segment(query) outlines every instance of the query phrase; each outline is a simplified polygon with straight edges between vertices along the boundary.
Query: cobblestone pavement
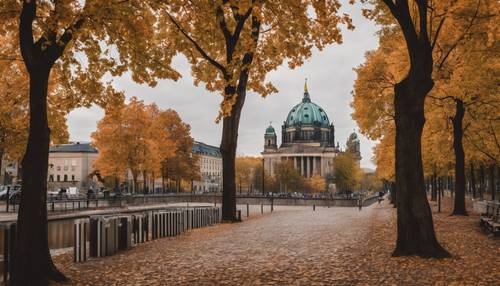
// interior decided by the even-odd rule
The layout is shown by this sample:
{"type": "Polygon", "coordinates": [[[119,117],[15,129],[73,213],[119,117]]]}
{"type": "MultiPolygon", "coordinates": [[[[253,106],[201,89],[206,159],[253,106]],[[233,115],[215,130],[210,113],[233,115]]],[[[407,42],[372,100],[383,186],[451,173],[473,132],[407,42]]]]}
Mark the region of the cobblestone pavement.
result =
{"type": "MultiPolygon", "coordinates": [[[[456,255],[453,259],[437,260],[421,259],[416,257],[404,258],[390,258],[395,241],[394,210],[385,203],[362,209],[349,208],[316,208],[315,212],[309,207],[278,207],[275,213],[252,217],[242,223],[226,224],[190,231],[178,237],[161,239],[138,246],[114,256],[92,260],[79,264],[73,264],[69,254],[58,256],[55,260],[60,269],[72,279],[71,284],[80,285],[295,285],[454,285],[493,285],[500,280],[498,259],[500,255],[498,241],[492,240],[475,230],[473,236],[464,238],[481,240],[472,247],[487,250],[471,255],[461,237],[453,237],[453,230],[443,231],[444,244],[456,255]],[[447,240],[463,241],[456,246],[447,240]],[[474,262],[479,254],[479,262],[474,262]]],[[[454,220],[461,227],[472,228],[473,217],[454,220]]],[[[444,217],[437,217],[438,236],[443,222],[444,217]]]]}

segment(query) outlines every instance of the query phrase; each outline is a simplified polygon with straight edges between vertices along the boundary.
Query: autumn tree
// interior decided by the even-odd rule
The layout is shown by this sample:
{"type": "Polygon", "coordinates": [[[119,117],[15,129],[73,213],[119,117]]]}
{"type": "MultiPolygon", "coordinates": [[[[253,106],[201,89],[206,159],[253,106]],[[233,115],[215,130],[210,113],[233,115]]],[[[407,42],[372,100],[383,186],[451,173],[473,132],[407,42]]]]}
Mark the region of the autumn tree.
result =
{"type": "Polygon", "coordinates": [[[240,192],[243,187],[250,191],[255,185],[255,181],[257,181],[254,176],[261,176],[262,170],[258,168],[261,166],[261,158],[248,156],[241,156],[236,158],[235,164],[236,168],[235,176],[240,188],[240,192]]]}
{"type": "MultiPolygon", "coordinates": [[[[29,102],[26,96],[28,90],[24,83],[29,79],[21,60],[13,56],[3,56],[14,54],[14,49],[17,38],[13,38],[13,33],[4,36],[0,36],[0,40],[5,44],[0,47],[0,100],[2,104],[0,107],[0,165],[4,157],[11,160],[20,161],[23,157],[27,142],[28,137],[29,107],[29,102]]],[[[54,74],[55,79],[49,87],[48,95],[49,99],[48,104],[48,120],[49,126],[52,131],[51,140],[51,144],[55,144],[66,143],[69,136],[66,123],[66,116],[70,108],[66,99],[66,95],[58,82],[60,82],[54,74]]],[[[5,174],[0,174],[1,178],[5,174]]]]}
{"type": "Polygon", "coordinates": [[[305,183],[304,178],[294,166],[293,161],[289,160],[285,160],[276,164],[274,168],[274,175],[275,179],[279,185],[279,189],[284,192],[301,191],[305,183]]]}
{"type": "MultiPolygon", "coordinates": [[[[429,107],[429,100],[425,101],[426,114],[424,118],[424,100],[434,86],[439,86],[444,80],[437,74],[461,45],[469,40],[470,29],[477,15],[477,8],[481,1],[430,1],[383,1],[384,5],[377,2],[374,10],[366,11],[368,16],[376,18],[383,27],[381,33],[381,47],[374,53],[379,55],[378,61],[390,61],[391,67],[383,67],[377,68],[374,64],[372,71],[377,71],[381,78],[376,77],[377,85],[386,84],[386,88],[394,87],[394,114],[384,120],[376,120],[379,113],[375,113],[374,117],[379,127],[386,125],[383,121],[391,121],[394,117],[396,133],[395,148],[396,152],[396,176],[398,196],[398,207],[403,206],[403,210],[398,210],[398,240],[394,255],[419,254],[417,255],[440,257],[448,255],[435,239],[430,211],[425,196],[422,167],[422,149],[447,139],[442,133],[443,129],[422,128],[424,121],[439,113],[429,107]],[[407,54],[401,56],[401,45],[406,45],[407,54]],[[422,131],[425,136],[421,146],[422,131]],[[384,59],[384,55],[394,55],[384,59]],[[412,213],[412,209],[420,211],[412,213]],[[409,65],[409,71],[404,67],[409,65]],[[400,201],[400,194],[404,195],[400,201]]],[[[442,147],[438,146],[439,152],[429,154],[424,151],[424,158],[427,154],[435,163],[430,163],[435,171],[437,163],[441,163],[434,154],[443,154],[442,147]]],[[[388,94],[382,90],[363,91],[363,81],[357,89],[360,96],[377,93],[388,94]]],[[[386,95],[383,101],[386,106],[392,106],[386,95]]],[[[363,118],[362,114],[356,111],[354,117],[363,118]]],[[[385,105],[376,105],[382,113],[386,109],[380,107],[385,105]]],[[[357,104],[355,99],[354,106],[362,110],[361,105],[357,104]]],[[[441,144],[441,146],[451,146],[451,144],[441,144]]],[[[390,139],[381,142],[391,143],[390,139]]],[[[435,88],[432,94],[440,89],[435,88]]],[[[363,70],[368,71],[368,65],[363,70]]],[[[440,121],[436,118],[433,123],[440,121]]],[[[363,129],[370,133],[370,129],[363,129]]]]}
{"type": "Polygon", "coordinates": [[[263,96],[277,91],[271,83],[265,81],[266,74],[286,62],[291,69],[302,64],[310,56],[313,46],[321,50],[326,44],[342,42],[339,24],[345,24],[351,29],[350,19],[345,15],[339,15],[338,11],[340,4],[338,0],[316,1],[268,1],[254,0],[236,1],[232,0],[202,1],[193,2],[186,0],[171,2],[165,5],[164,23],[168,22],[177,28],[175,39],[180,50],[188,59],[191,64],[196,85],[204,81],[207,90],[221,92],[222,98],[218,120],[222,120],[222,130],[221,149],[223,160],[223,204],[222,217],[224,221],[236,221],[236,206],[235,161],[239,122],[247,91],[251,90],[263,96]]]}
{"type": "Polygon", "coordinates": [[[66,0],[60,1],[38,0],[3,0],[0,4],[0,34],[5,35],[11,33],[19,40],[15,45],[15,54],[2,55],[11,58],[18,58],[22,60],[29,78],[29,132],[25,154],[22,161],[23,191],[18,218],[17,235],[11,280],[11,285],[47,285],[49,280],[67,280],[56,268],[52,262],[48,247],[46,200],[49,143],[50,139],[47,111],[48,103],[47,99],[51,73],[57,70],[63,80],[62,84],[73,106],[89,106],[93,103],[104,105],[109,94],[101,78],[107,74],[117,76],[122,74],[128,69],[132,71],[132,77],[135,81],[155,84],[155,78],[177,78],[178,74],[172,71],[169,66],[173,54],[169,44],[163,37],[159,37],[156,28],[157,14],[149,1],[140,1],[92,0],[88,1],[66,0]]]}
{"type": "Polygon", "coordinates": [[[173,179],[176,183],[177,190],[179,190],[181,185],[182,180],[189,180],[187,181],[198,180],[201,178],[199,162],[199,156],[193,153],[194,140],[191,136],[190,131],[190,126],[182,121],[177,112],[173,110],[167,110],[165,113],[165,122],[170,122],[164,125],[166,129],[170,134],[170,136],[174,141],[176,146],[174,154],[170,157],[164,159],[161,163],[161,170],[162,178],[166,178],[173,179]]]}
{"type": "Polygon", "coordinates": [[[334,158],[334,164],[335,168],[334,173],[334,182],[336,186],[340,193],[350,193],[354,192],[355,188],[359,181],[361,174],[361,170],[357,162],[351,153],[345,152],[346,153],[341,153],[334,158]]]}
{"type": "Polygon", "coordinates": [[[319,175],[313,175],[313,176],[306,179],[304,183],[306,191],[310,193],[317,194],[326,191],[326,183],[325,178],[324,178],[319,175]]]}
{"type": "MultiPolygon", "coordinates": [[[[104,118],[98,122],[97,131],[92,134],[93,142],[99,151],[99,155],[94,164],[103,176],[109,176],[117,178],[116,182],[121,179],[126,179],[128,172],[132,174],[133,182],[132,191],[137,193],[137,177],[142,176],[144,187],[148,184],[148,178],[154,179],[162,174],[163,163],[173,158],[177,153],[182,144],[189,144],[185,139],[186,135],[189,139],[189,129],[185,127],[176,112],[172,110],[161,110],[155,105],[147,105],[133,96],[127,104],[118,102],[107,109],[104,118]]],[[[180,169],[190,170],[179,161],[180,169]]]]}

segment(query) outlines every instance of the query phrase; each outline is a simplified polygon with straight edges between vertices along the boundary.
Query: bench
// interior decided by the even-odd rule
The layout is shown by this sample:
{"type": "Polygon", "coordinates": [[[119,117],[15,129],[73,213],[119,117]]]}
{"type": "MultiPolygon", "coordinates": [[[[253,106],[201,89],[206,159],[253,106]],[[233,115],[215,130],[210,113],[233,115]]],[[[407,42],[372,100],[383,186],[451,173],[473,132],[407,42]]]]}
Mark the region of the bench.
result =
{"type": "Polygon", "coordinates": [[[486,231],[495,235],[495,236],[500,235],[500,202],[490,201],[486,202],[486,212],[480,215],[480,225],[482,229],[486,231]]]}

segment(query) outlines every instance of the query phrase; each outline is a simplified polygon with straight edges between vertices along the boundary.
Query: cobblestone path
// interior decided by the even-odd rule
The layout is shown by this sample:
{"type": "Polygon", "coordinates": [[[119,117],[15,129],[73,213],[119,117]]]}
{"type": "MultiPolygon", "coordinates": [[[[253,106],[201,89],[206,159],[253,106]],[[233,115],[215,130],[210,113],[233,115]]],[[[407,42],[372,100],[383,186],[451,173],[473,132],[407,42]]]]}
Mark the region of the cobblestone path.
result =
{"type": "Polygon", "coordinates": [[[250,218],[243,223],[219,225],[207,228],[194,230],[174,238],[167,238],[140,245],[131,250],[109,257],[78,264],[65,263],[65,272],[72,280],[73,284],[98,285],[253,285],[257,284],[274,285],[322,285],[341,284],[350,285],[356,278],[346,274],[357,267],[353,263],[367,239],[374,207],[365,208],[361,211],[353,208],[316,208],[316,212],[309,207],[278,207],[274,213],[250,218]]]}
{"type": "Polygon", "coordinates": [[[73,285],[296,285],[500,285],[500,240],[491,239],[479,231],[478,215],[471,212],[468,217],[449,217],[451,203],[445,202],[442,213],[435,213],[435,204],[431,203],[438,240],[454,255],[449,259],[424,259],[417,257],[390,257],[395,243],[395,210],[385,202],[360,210],[353,208],[316,208],[315,212],[309,207],[278,207],[274,213],[251,217],[243,223],[226,224],[190,231],[178,237],[161,239],[138,246],[114,256],[92,260],[79,264],[71,263],[72,256],[67,254],[56,257],[55,261],[60,269],[71,278],[73,285]]]}

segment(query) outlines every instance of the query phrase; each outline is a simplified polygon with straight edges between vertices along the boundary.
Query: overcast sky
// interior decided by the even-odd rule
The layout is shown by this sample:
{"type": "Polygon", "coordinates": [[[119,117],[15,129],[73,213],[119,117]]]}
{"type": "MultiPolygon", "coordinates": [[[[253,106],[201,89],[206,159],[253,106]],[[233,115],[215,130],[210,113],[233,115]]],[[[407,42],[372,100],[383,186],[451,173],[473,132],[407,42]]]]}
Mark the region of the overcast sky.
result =
{"type": "MultiPolygon", "coordinates": [[[[364,62],[364,53],[377,47],[378,40],[375,34],[377,29],[374,23],[362,17],[360,13],[360,7],[346,4],[342,9],[351,15],[356,29],[352,31],[343,31],[343,44],[330,46],[322,51],[314,51],[312,57],[302,66],[292,71],[285,65],[267,76],[279,90],[278,94],[273,94],[264,99],[253,93],[248,93],[240,123],[237,154],[242,155],[259,155],[263,148],[264,142],[263,133],[271,120],[277,132],[281,135],[281,126],[291,108],[302,100],[304,79],[308,78],[309,91],[312,101],[323,107],[336,129],[335,137],[343,148],[350,133],[358,129],[351,117],[352,110],[349,104],[352,100],[351,92],[355,78],[353,68],[364,62]]],[[[180,56],[174,59],[174,67],[184,76],[177,82],[169,80],[162,81],[154,88],[134,83],[128,75],[114,80],[115,87],[125,92],[127,98],[135,96],[149,103],[156,103],[159,107],[175,109],[184,121],[191,125],[192,135],[195,139],[219,147],[222,125],[215,123],[221,98],[219,94],[209,93],[203,86],[195,87],[190,72],[190,68],[185,58],[180,56]]],[[[68,120],[71,141],[90,141],[90,134],[96,129],[96,122],[103,117],[103,111],[99,108],[95,107],[90,109],[78,109],[70,113],[68,120]]],[[[361,135],[362,167],[375,168],[371,160],[374,143],[361,135]]]]}

